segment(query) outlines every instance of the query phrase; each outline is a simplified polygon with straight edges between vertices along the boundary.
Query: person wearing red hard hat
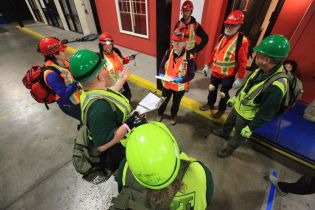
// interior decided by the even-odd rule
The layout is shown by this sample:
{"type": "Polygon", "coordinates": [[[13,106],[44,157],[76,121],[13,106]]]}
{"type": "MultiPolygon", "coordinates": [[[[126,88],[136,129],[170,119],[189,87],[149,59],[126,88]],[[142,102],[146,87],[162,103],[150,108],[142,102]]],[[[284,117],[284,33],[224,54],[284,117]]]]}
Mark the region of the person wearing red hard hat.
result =
{"type": "MultiPolygon", "coordinates": [[[[105,32],[100,35],[99,40],[99,48],[100,54],[106,61],[106,66],[110,73],[112,78],[116,81],[117,81],[119,77],[119,73],[123,71],[124,67],[124,64],[128,64],[129,62],[130,61],[135,59],[135,55],[127,56],[123,56],[121,52],[118,48],[114,47],[114,42],[113,38],[111,34],[107,32],[105,32]]],[[[130,100],[132,96],[131,91],[127,82],[126,82],[123,87],[122,91],[120,92],[130,100]]]]}
{"type": "Polygon", "coordinates": [[[210,79],[209,92],[207,99],[207,104],[199,108],[202,111],[213,110],[216,102],[218,90],[218,86],[221,85],[219,92],[220,98],[219,106],[217,112],[213,114],[213,118],[220,118],[225,112],[229,98],[229,91],[232,87],[238,89],[242,84],[242,79],[244,78],[246,71],[248,47],[249,47],[249,41],[239,30],[244,22],[244,14],[239,10],[235,10],[230,13],[224,23],[224,34],[221,35],[215,47],[210,56],[208,64],[207,63],[202,71],[207,72],[210,65],[212,70],[210,79]]]}
{"type": "Polygon", "coordinates": [[[189,82],[194,78],[195,72],[195,60],[193,54],[185,49],[187,42],[188,36],[186,27],[182,27],[175,30],[172,35],[172,41],[173,49],[167,50],[162,61],[160,65],[159,71],[160,77],[167,77],[172,78],[172,81],[166,81],[162,80],[163,87],[162,92],[162,96],[166,98],[164,102],[160,107],[158,111],[157,121],[161,121],[163,117],[164,112],[171,97],[173,96],[173,102],[171,110],[171,124],[174,125],[176,124],[177,111],[178,112],[181,99],[188,90],[189,86],[189,82]]]}
{"type": "Polygon", "coordinates": [[[208,41],[208,36],[200,24],[196,20],[192,15],[193,9],[193,4],[191,1],[187,0],[182,4],[181,11],[183,16],[176,24],[174,28],[175,31],[177,28],[186,27],[189,36],[187,40],[186,50],[188,50],[192,52],[192,53],[196,53],[200,51],[204,48],[208,41]],[[201,42],[198,44],[196,43],[195,38],[196,34],[199,38],[200,36],[201,42]]]}
{"type": "Polygon", "coordinates": [[[39,42],[37,51],[43,55],[45,62],[44,81],[49,88],[56,94],[56,101],[61,110],[66,114],[80,121],[81,123],[80,95],[79,86],[80,86],[78,82],[74,80],[69,70],[69,65],[68,61],[69,57],[65,51],[68,45],[63,44],[60,40],[54,37],[47,37],[40,40],[39,42]]]}

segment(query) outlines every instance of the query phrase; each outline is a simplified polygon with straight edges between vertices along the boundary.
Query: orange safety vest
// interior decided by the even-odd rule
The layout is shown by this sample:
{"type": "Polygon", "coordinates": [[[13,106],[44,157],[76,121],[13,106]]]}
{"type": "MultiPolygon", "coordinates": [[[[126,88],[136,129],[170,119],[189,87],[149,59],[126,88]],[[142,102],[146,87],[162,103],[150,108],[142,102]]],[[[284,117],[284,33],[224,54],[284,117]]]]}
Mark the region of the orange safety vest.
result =
{"type": "MultiPolygon", "coordinates": [[[[169,54],[169,58],[166,62],[164,67],[165,69],[165,75],[169,77],[175,78],[176,77],[183,77],[187,75],[188,69],[187,70],[188,62],[186,52],[180,57],[179,57],[175,63],[174,62],[174,58],[173,49],[172,49],[169,54]]],[[[171,89],[175,91],[187,91],[189,87],[189,82],[182,83],[178,83],[163,81],[162,79],[163,87],[167,89],[171,89]]],[[[190,54],[189,60],[193,58],[193,55],[190,54]]]]}
{"type": "MultiPolygon", "coordinates": [[[[186,48],[187,51],[193,49],[195,46],[196,41],[195,38],[195,32],[198,26],[198,25],[197,21],[196,23],[191,24],[190,23],[188,27],[189,39],[187,43],[186,48]]],[[[179,28],[184,27],[186,27],[185,23],[181,21],[180,21],[178,25],[179,28]]]]}
{"type": "Polygon", "coordinates": [[[121,57],[114,51],[113,50],[111,54],[104,53],[104,59],[106,60],[106,64],[105,64],[107,69],[109,70],[111,77],[117,81],[119,77],[119,71],[122,71],[124,67],[123,65],[123,61],[121,57]]]}
{"type": "Polygon", "coordinates": [[[236,69],[236,65],[235,54],[237,38],[239,33],[236,33],[233,37],[229,39],[225,36],[219,41],[215,48],[215,53],[213,59],[212,65],[212,69],[213,75],[219,75],[222,77],[228,77],[235,76],[237,72],[236,69]]]}
{"type": "MultiPolygon", "coordinates": [[[[67,61],[63,64],[67,67],[62,67],[54,63],[50,60],[49,60],[45,62],[45,67],[47,67],[51,66],[57,69],[60,71],[60,75],[63,79],[65,84],[67,87],[75,82],[69,70],[69,64],[67,61]]],[[[70,97],[71,102],[75,105],[80,103],[80,99],[81,91],[75,91],[70,97]]],[[[46,70],[44,73],[44,80],[47,86],[51,89],[52,89],[48,84],[46,80],[47,77],[49,73],[54,72],[51,70],[46,70]]],[[[60,97],[60,96],[56,94],[56,100],[57,102],[60,97]]]]}

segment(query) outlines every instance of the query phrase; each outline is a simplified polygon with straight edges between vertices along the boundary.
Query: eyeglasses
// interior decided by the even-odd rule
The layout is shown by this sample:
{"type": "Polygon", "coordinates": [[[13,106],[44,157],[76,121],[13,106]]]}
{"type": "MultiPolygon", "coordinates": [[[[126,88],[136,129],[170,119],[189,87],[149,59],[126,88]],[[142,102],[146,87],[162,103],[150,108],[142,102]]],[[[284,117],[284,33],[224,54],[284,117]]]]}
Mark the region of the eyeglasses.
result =
{"type": "Polygon", "coordinates": [[[238,26],[238,25],[227,24],[223,25],[227,28],[234,28],[238,26]]]}

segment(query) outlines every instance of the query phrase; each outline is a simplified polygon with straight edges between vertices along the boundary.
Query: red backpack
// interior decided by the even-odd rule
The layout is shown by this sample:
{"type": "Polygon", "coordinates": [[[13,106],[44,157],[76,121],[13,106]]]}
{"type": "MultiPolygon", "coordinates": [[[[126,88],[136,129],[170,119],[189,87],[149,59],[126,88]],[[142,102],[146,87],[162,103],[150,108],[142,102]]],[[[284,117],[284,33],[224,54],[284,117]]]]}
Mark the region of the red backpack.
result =
{"type": "Polygon", "coordinates": [[[56,95],[47,85],[44,80],[44,74],[45,70],[51,70],[59,74],[60,76],[60,72],[56,69],[52,67],[47,68],[35,65],[33,65],[25,74],[22,80],[23,83],[27,89],[30,89],[30,92],[33,98],[39,103],[44,103],[47,109],[49,109],[48,104],[55,102],[56,96],[56,95]]]}

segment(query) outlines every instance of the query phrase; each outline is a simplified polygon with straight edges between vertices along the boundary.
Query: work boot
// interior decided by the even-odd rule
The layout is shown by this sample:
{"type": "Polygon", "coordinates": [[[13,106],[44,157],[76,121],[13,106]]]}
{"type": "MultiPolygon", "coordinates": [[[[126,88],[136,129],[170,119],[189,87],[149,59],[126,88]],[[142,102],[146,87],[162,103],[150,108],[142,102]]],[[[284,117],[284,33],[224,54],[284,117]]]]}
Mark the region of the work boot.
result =
{"type": "Polygon", "coordinates": [[[284,196],[288,194],[288,193],[282,191],[278,185],[278,179],[274,176],[271,174],[269,176],[269,180],[276,188],[280,196],[284,196]]]}
{"type": "Polygon", "coordinates": [[[217,153],[217,156],[220,158],[224,158],[232,155],[234,151],[234,150],[228,147],[228,142],[224,142],[223,146],[221,148],[217,153]]]}
{"type": "Polygon", "coordinates": [[[163,115],[159,115],[159,113],[156,117],[156,121],[161,122],[163,118],[163,115]]]}
{"type": "Polygon", "coordinates": [[[176,118],[176,116],[172,117],[171,118],[170,124],[172,125],[175,125],[177,123],[176,118]]]}
{"type": "Polygon", "coordinates": [[[212,130],[212,133],[217,136],[227,139],[227,136],[225,135],[223,130],[222,127],[221,128],[215,129],[212,130]]]}
{"type": "Polygon", "coordinates": [[[213,118],[217,119],[221,118],[221,116],[225,113],[222,111],[217,111],[214,115],[213,113],[213,118]]]}
{"type": "Polygon", "coordinates": [[[213,110],[214,108],[214,107],[207,104],[205,105],[200,107],[199,109],[202,111],[213,110]]]}

